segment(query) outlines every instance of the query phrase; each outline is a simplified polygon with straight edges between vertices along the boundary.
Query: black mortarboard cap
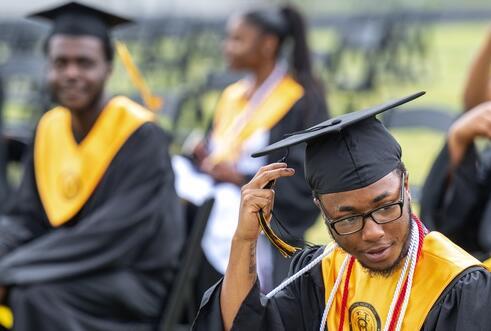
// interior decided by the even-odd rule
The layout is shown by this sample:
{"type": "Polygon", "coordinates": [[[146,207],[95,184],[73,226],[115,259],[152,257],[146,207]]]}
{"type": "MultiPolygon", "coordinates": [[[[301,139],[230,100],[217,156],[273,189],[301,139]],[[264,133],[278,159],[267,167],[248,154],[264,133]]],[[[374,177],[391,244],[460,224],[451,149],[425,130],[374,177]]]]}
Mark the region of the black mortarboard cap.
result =
{"type": "Polygon", "coordinates": [[[109,30],[119,25],[132,22],[131,20],[93,7],[76,2],[69,2],[53,8],[37,12],[29,15],[32,18],[43,18],[52,21],[53,27],[50,35],[58,34],[77,35],[91,35],[105,40],[109,38],[109,30]]]}
{"type": "Polygon", "coordinates": [[[419,92],[400,99],[395,100],[367,109],[346,114],[323,122],[303,131],[293,133],[286,138],[270,145],[255,153],[251,156],[256,157],[265,155],[277,150],[304,142],[307,144],[305,159],[305,173],[306,179],[312,190],[317,194],[324,194],[354,190],[367,186],[379,180],[397,167],[401,161],[401,148],[395,139],[388,131],[374,116],[378,114],[413,100],[425,94],[425,92],[419,92]]]}

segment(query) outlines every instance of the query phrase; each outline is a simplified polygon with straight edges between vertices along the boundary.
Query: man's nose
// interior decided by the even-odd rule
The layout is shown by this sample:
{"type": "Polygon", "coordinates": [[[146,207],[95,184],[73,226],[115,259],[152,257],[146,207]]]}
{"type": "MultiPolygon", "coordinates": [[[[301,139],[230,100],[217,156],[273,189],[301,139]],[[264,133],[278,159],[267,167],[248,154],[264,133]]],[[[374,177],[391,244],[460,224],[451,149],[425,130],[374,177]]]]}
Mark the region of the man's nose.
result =
{"type": "Polygon", "coordinates": [[[79,74],[79,69],[77,65],[75,64],[68,64],[65,69],[65,71],[64,73],[67,78],[74,78],[78,76],[79,74]]]}
{"type": "Polygon", "coordinates": [[[366,218],[364,227],[362,231],[362,239],[366,241],[376,241],[380,239],[384,236],[384,230],[382,225],[375,222],[371,216],[367,216],[366,218]]]}

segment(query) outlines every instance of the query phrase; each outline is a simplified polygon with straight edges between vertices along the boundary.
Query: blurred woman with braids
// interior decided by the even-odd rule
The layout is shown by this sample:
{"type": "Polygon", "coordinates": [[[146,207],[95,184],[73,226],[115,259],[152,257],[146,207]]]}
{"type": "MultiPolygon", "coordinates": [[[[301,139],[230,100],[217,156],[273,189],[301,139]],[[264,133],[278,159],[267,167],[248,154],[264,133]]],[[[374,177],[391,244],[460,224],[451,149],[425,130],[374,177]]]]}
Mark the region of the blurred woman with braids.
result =
{"type": "MultiPolygon", "coordinates": [[[[260,167],[285,156],[279,153],[260,159],[251,159],[251,152],[280,139],[287,133],[304,129],[327,118],[328,114],[322,85],[313,77],[304,21],[300,13],[292,7],[287,7],[248,11],[231,17],[227,24],[227,35],[224,45],[224,54],[230,69],[249,72],[246,77],[229,86],[223,91],[216,109],[212,128],[206,140],[195,149],[194,155],[201,170],[210,176],[214,183],[215,204],[202,243],[203,250],[209,264],[199,275],[204,287],[210,286],[224,274],[227,265],[231,239],[237,223],[240,200],[240,187],[247,182],[260,167]]],[[[303,173],[303,149],[292,148],[289,152],[289,166],[296,170],[295,180],[276,183],[275,217],[284,225],[293,230],[288,235],[279,231],[285,240],[302,239],[305,232],[316,220],[318,213],[312,201],[311,193],[304,182],[303,173]]],[[[259,241],[258,267],[263,291],[271,289],[287,275],[290,260],[282,257],[269,243],[266,238],[259,241]]]]}

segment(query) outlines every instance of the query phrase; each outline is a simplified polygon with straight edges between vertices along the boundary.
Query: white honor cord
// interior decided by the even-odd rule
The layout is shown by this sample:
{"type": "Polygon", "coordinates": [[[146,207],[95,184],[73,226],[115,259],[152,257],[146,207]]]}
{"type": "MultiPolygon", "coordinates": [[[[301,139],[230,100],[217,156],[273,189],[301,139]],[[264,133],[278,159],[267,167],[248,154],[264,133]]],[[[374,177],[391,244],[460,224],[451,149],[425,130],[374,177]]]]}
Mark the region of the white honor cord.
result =
{"type": "MultiPolygon", "coordinates": [[[[394,292],[390,307],[386,319],[386,323],[384,326],[383,331],[388,331],[390,322],[392,319],[396,304],[402,288],[408,268],[412,259],[413,251],[416,250],[417,252],[417,245],[416,248],[413,242],[415,233],[417,236],[417,230],[416,232],[413,225],[411,232],[410,247],[409,245],[408,253],[397,284],[395,292],[394,292]]],[[[408,292],[406,289],[406,294],[408,292]]]]}
{"type": "Polygon", "coordinates": [[[316,265],[325,257],[331,253],[338,245],[334,242],[325,248],[324,252],[313,260],[303,268],[293,275],[284,281],[274,289],[265,296],[269,299],[275,295],[279,292],[284,288],[289,285],[297,279],[306,272],[313,268],[316,265]]]}
{"type": "MultiPolygon", "coordinates": [[[[399,277],[398,283],[392,300],[391,307],[387,316],[386,323],[384,327],[384,331],[388,330],[394,311],[402,286],[409,264],[408,283],[402,307],[398,317],[398,321],[396,327],[396,331],[401,330],[402,323],[408,303],[416,264],[419,244],[419,233],[417,227],[413,226],[411,230],[411,238],[410,245],[404,266],[399,277]]],[[[336,294],[346,267],[350,258],[349,254],[345,259],[342,265],[330,294],[329,298],[323,313],[319,330],[321,331],[325,330],[328,314],[331,306],[336,294]]]]}
{"type": "Polygon", "coordinates": [[[419,237],[419,233],[418,229],[413,226],[412,243],[415,246],[412,253],[411,260],[411,265],[410,270],[408,276],[408,282],[406,292],[399,316],[398,321],[396,327],[396,331],[401,330],[403,321],[408,304],[412,287],[412,284],[415,270],[418,254],[419,242],[420,238],[419,237]]]}
{"type": "Polygon", "coordinates": [[[323,313],[319,330],[321,331],[325,330],[325,328],[327,320],[327,316],[334,299],[342,279],[342,277],[349,261],[351,255],[347,255],[339,271],[334,285],[331,291],[327,302],[323,313]]]}

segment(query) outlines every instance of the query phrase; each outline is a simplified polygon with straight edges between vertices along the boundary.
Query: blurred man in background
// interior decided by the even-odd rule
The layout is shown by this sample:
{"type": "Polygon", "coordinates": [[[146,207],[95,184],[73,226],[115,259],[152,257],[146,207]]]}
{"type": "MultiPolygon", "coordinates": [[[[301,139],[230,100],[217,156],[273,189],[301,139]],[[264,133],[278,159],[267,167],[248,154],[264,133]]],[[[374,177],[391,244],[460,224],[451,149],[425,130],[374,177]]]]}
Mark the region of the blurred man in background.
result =
{"type": "Polygon", "coordinates": [[[37,127],[32,150],[28,154],[22,182],[13,203],[0,218],[0,298],[13,310],[15,330],[154,330],[177,268],[184,232],[179,205],[173,186],[173,174],[168,153],[168,137],[154,122],[152,113],[124,97],[107,97],[104,87],[112,71],[113,49],[109,35],[111,28],[128,20],[84,5],[72,2],[34,15],[51,20],[54,25],[45,43],[45,50],[48,61],[47,76],[55,101],[60,105],[44,114],[37,127]]]}

